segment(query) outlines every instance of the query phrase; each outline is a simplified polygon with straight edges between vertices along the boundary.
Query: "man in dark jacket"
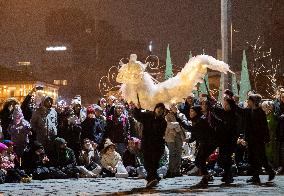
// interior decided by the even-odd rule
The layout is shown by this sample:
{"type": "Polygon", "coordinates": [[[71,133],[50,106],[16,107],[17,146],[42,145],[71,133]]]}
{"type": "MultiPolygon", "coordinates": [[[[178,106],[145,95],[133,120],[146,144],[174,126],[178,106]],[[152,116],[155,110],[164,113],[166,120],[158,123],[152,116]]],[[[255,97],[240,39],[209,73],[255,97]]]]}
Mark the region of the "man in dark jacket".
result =
{"type": "Polygon", "coordinates": [[[269,163],[265,154],[265,144],[270,141],[268,125],[265,112],[259,107],[262,97],[258,94],[251,94],[248,99],[248,109],[245,138],[248,143],[248,149],[249,161],[251,166],[252,174],[252,178],[246,181],[249,182],[258,184],[260,181],[259,175],[261,174],[261,169],[263,165],[269,175],[268,181],[274,180],[275,173],[269,163]]]}
{"type": "Polygon", "coordinates": [[[159,162],[161,158],[164,153],[165,145],[164,137],[167,125],[167,123],[164,117],[165,111],[165,105],[162,103],[157,103],[153,112],[141,112],[141,107],[139,103],[136,107],[139,107],[134,109],[134,118],[143,124],[142,143],[141,147],[144,159],[144,165],[147,172],[147,178],[146,176],[147,183],[146,187],[152,187],[157,185],[159,181],[159,177],[157,173],[157,169],[159,168],[159,162]]]}
{"type": "Polygon", "coordinates": [[[47,167],[49,163],[49,160],[46,154],[45,155],[44,147],[42,144],[37,141],[35,141],[31,144],[31,148],[27,151],[24,152],[22,162],[22,168],[29,174],[33,174],[33,173],[37,168],[42,167],[47,167]]]}
{"type": "Polygon", "coordinates": [[[219,157],[218,162],[220,165],[224,170],[223,178],[220,180],[225,183],[228,184],[233,182],[233,178],[231,170],[232,164],[233,163],[232,156],[236,149],[237,145],[237,132],[238,132],[237,128],[238,116],[236,112],[237,106],[234,100],[230,97],[225,97],[223,103],[223,108],[213,108],[214,112],[221,121],[220,125],[216,127],[216,132],[217,144],[219,147],[219,157]]]}
{"type": "Polygon", "coordinates": [[[197,105],[190,108],[190,117],[192,121],[192,126],[188,129],[191,130],[191,139],[192,141],[196,141],[199,145],[198,146],[198,152],[196,156],[195,162],[196,166],[200,169],[202,175],[202,179],[201,180],[196,186],[205,187],[208,185],[208,181],[210,180],[210,176],[208,173],[206,163],[207,158],[208,159],[209,155],[213,153],[213,152],[217,147],[215,139],[215,133],[209,122],[208,116],[209,112],[207,106],[204,105],[208,103],[207,101],[201,101],[202,107],[197,105]]]}
{"type": "Polygon", "coordinates": [[[78,178],[79,176],[79,171],[77,167],[76,168],[77,163],[76,162],[76,158],[74,152],[71,148],[67,147],[67,142],[62,138],[57,137],[55,140],[55,150],[52,157],[51,158],[51,165],[59,169],[64,173],[66,174],[66,177],[74,177],[78,178]]]}

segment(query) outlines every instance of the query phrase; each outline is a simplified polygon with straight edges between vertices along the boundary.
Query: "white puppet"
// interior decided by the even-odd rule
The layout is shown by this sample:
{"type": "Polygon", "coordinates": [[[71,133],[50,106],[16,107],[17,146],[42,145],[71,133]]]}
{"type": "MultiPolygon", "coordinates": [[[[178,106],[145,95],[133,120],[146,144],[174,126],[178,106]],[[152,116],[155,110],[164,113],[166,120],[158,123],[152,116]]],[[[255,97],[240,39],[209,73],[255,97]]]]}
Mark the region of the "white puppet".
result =
{"type": "Polygon", "coordinates": [[[207,68],[225,73],[229,72],[233,73],[229,68],[227,64],[212,57],[207,55],[200,55],[191,58],[185,66],[176,76],[169,79],[163,82],[158,83],[154,80],[150,74],[145,71],[147,65],[137,60],[137,54],[131,54],[130,58],[129,63],[123,64],[119,70],[116,81],[122,84],[120,89],[122,93],[122,95],[127,101],[137,103],[137,93],[139,96],[140,103],[142,108],[150,110],[154,109],[155,105],[160,102],[164,103],[166,106],[174,103],[181,102],[185,96],[186,97],[195,89],[195,85],[199,82],[203,83],[203,79],[207,71],[207,68]]]}

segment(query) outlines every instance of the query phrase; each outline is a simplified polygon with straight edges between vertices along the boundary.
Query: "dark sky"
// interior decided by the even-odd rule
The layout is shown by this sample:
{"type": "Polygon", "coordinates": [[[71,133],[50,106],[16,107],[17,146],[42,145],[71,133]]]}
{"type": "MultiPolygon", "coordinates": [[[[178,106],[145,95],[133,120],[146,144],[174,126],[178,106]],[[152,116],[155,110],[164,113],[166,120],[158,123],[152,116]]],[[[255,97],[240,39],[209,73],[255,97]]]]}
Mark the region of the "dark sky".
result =
{"type": "MultiPolygon", "coordinates": [[[[203,47],[207,54],[216,56],[216,49],[221,47],[220,34],[220,0],[122,0],[26,0],[8,0],[10,1],[1,0],[1,16],[0,23],[2,23],[1,34],[1,47],[6,53],[5,58],[9,57],[13,59],[30,58],[29,55],[34,52],[30,50],[45,47],[45,35],[44,18],[53,10],[61,8],[72,7],[78,8],[85,12],[90,18],[106,20],[117,28],[122,34],[124,39],[141,40],[145,43],[145,51],[147,48],[147,44],[151,39],[154,44],[154,53],[161,57],[165,57],[167,44],[169,43],[171,48],[173,62],[177,64],[184,64],[187,60],[190,49],[195,55],[202,53],[203,47]]],[[[246,41],[252,41],[256,40],[258,34],[262,35],[270,16],[268,11],[271,1],[265,0],[233,0],[233,22],[234,26],[239,32],[234,35],[235,46],[241,48],[245,48],[246,41]]],[[[282,9],[278,8],[279,15],[283,18],[282,9]]],[[[282,0],[272,0],[278,2],[282,0]]],[[[283,6],[283,3],[278,4],[283,6]]]]}

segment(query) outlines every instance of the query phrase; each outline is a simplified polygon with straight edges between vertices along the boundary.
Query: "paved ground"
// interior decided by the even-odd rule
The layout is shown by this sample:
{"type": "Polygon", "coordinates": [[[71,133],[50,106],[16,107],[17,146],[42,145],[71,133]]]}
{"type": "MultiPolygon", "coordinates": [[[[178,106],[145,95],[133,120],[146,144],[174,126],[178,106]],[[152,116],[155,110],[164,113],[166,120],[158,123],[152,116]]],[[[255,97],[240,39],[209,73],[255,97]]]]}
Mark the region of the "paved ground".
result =
{"type": "MultiPolygon", "coordinates": [[[[83,179],[53,180],[38,181],[34,180],[32,183],[26,184],[21,183],[19,184],[12,184],[14,183],[0,185],[0,195],[26,195],[31,196],[35,195],[39,196],[44,195],[61,195],[59,196],[70,195],[86,196],[93,195],[167,195],[194,195],[198,194],[203,195],[265,195],[265,196],[272,195],[284,195],[284,176],[276,176],[275,181],[270,183],[263,183],[259,186],[253,185],[249,185],[245,182],[248,177],[237,177],[232,185],[228,187],[221,185],[220,178],[215,178],[214,182],[211,183],[207,189],[196,189],[192,187],[195,184],[200,180],[200,177],[190,176],[185,176],[173,179],[163,179],[160,183],[157,188],[148,190],[144,188],[145,184],[145,181],[140,179],[121,179],[113,178],[83,179]]],[[[261,176],[261,181],[266,182],[267,176],[261,176]]]]}

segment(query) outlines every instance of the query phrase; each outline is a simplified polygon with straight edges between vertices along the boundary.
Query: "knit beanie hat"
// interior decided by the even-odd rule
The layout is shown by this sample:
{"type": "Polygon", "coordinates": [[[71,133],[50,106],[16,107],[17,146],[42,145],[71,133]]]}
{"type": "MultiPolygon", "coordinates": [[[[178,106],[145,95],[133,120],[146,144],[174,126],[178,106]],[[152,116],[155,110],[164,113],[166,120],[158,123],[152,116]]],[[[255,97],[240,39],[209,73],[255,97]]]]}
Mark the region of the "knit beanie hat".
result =
{"type": "Polygon", "coordinates": [[[66,143],[65,139],[58,137],[56,139],[55,137],[55,142],[60,145],[62,144],[66,144],[67,142],[66,143]]]}
{"type": "Polygon", "coordinates": [[[87,114],[89,114],[93,113],[94,114],[95,113],[95,109],[93,105],[91,105],[87,107],[87,114]]]}
{"type": "Polygon", "coordinates": [[[0,142],[0,153],[4,152],[3,151],[8,149],[8,147],[4,144],[0,142]]]}

